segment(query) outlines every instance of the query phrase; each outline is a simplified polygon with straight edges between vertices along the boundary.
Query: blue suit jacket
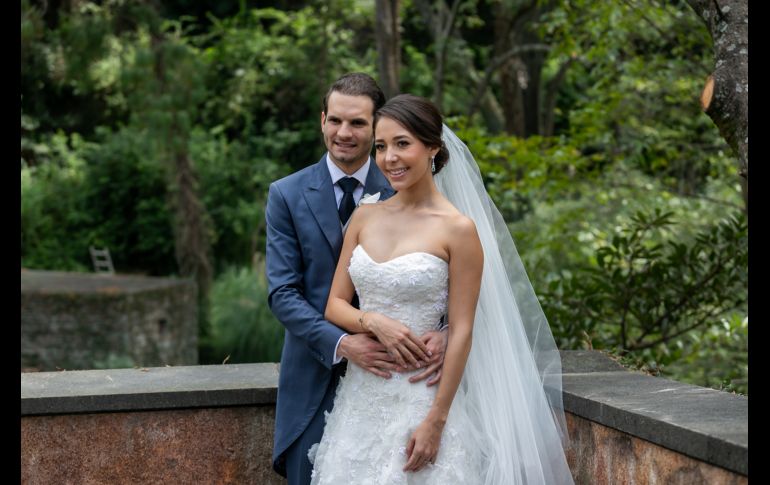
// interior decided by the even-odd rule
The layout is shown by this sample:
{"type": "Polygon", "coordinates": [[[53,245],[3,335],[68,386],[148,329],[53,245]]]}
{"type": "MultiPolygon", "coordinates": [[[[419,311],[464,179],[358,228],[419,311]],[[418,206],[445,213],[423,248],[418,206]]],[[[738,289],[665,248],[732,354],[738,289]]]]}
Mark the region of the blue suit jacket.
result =
{"type": "MultiPolygon", "coordinates": [[[[286,328],[280,366],[273,458],[274,467],[279,467],[280,456],[304,430],[318,409],[331,380],[335,346],[344,331],[323,318],[331,284],[341,249],[343,238],[333,186],[324,155],[319,162],[270,184],[266,212],[267,233],[266,254],[266,271],[269,290],[268,302],[273,313],[286,328]]],[[[382,201],[395,193],[372,159],[363,193],[373,194],[380,191],[382,201]]]]}

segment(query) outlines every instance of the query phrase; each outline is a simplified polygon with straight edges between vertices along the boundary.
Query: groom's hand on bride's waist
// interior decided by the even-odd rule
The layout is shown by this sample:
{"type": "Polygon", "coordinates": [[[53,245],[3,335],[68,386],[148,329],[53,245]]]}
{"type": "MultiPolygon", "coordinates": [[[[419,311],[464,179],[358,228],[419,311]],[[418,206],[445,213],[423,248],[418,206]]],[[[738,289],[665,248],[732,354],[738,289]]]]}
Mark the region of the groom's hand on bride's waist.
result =
{"type": "Polygon", "coordinates": [[[424,379],[428,378],[426,385],[431,386],[439,382],[443,365],[444,356],[448,340],[448,332],[442,331],[429,331],[422,335],[421,339],[432,355],[431,359],[426,368],[421,372],[410,377],[409,381],[413,383],[418,382],[424,379]]]}
{"type": "Polygon", "coordinates": [[[387,379],[391,377],[390,371],[403,371],[404,369],[399,366],[383,345],[370,334],[363,333],[344,335],[339,344],[338,353],[341,357],[345,358],[362,368],[374,374],[387,379]]]}

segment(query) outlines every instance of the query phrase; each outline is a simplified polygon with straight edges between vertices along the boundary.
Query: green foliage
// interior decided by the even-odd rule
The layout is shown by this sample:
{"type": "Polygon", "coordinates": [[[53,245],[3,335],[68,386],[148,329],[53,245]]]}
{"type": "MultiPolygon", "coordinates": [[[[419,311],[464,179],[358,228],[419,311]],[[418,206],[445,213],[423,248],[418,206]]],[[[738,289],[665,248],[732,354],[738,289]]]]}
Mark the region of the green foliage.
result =
{"type": "Polygon", "coordinates": [[[33,167],[23,166],[21,173],[22,201],[21,214],[22,236],[22,265],[28,268],[90,271],[91,264],[88,246],[109,247],[115,268],[123,273],[138,272],[163,275],[175,273],[174,244],[166,202],[164,175],[156,161],[148,160],[143,143],[145,136],[141,133],[126,129],[116,133],[102,132],[101,143],[85,142],[76,134],[69,138],[60,132],[50,139],[51,150],[45,155],[52,161],[33,167]]]}
{"type": "Polygon", "coordinates": [[[360,71],[375,75],[374,52],[364,36],[357,35],[356,31],[372,27],[372,16],[364,17],[360,1],[322,2],[293,11],[286,11],[270,8],[246,10],[231,18],[213,20],[214,24],[210,32],[197,41],[204,47],[203,56],[207,63],[207,85],[216,86],[218,95],[206,100],[203,116],[205,124],[214,130],[248,142],[251,149],[259,149],[250,156],[283,161],[296,170],[317,160],[323,148],[320,132],[320,117],[323,97],[331,82],[344,72],[360,71]]]}
{"type": "Polygon", "coordinates": [[[588,266],[581,268],[569,277],[552,281],[547,291],[541,293],[544,309],[551,319],[559,323],[557,335],[563,345],[574,348],[587,338],[591,347],[629,351],[640,357],[651,367],[660,367],[683,357],[681,340],[692,337],[691,331],[712,325],[731,312],[744,310],[747,299],[747,224],[741,212],[699,233],[691,240],[661,237],[673,223],[671,214],[657,210],[651,213],[636,213],[629,224],[596,251],[597,267],[588,266]]]}
{"type": "Polygon", "coordinates": [[[547,14],[542,28],[554,44],[547,70],[554,71],[570,56],[578,60],[568,72],[564,89],[560,93],[557,125],[584,154],[592,154],[597,164],[620,163],[659,179],[668,190],[687,195],[695,195],[705,188],[710,177],[735,177],[734,157],[711,120],[701,110],[697,96],[714,62],[710,36],[704,24],[685,2],[673,4],[650,2],[644,6],[628,3],[580,1],[562,2],[547,14]]]}
{"type": "Polygon", "coordinates": [[[88,247],[89,242],[85,236],[90,221],[83,196],[86,185],[86,164],[83,154],[88,145],[77,134],[70,137],[62,133],[56,133],[47,140],[46,149],[40,151],[57,161],[32,167],[21,164],[21,257],[22,267],[82,271],[90,266],[88,247]]]}
{"type": "Polygon", "coordinates": [[[229,141],[222,133],[214,134],[198,129],[193,132],[190,149],[196,156],[196,164],[200,178],[200,189],[215,231],[213,247],[217,268],[222,269],[230,265],[248,265],[256,252],[261,252],[265,245],[264,210],[269,183],[288,172],[284,165],[258,155],[260,148],[237,140],[229,141]]]}
{"type": "MultiPolygon", "coordinates": [[[[161,5],[120,1],[63,3],[42,9],[37,2],[22,0],[21,31],[21,258],[24,267],[89,271],[88,245],[109,246],[119,272],[177,273],[171,203],[175,154],[188,155],[197,174],[198,191],[210,221],[216,276],[210,307],[201,306],[201,321],[212,320],[211,332],[202,324],[201,362],[278,360],[283,329],[267,310],[263,268],[247,269],[264,246],[264,203],[269,182],[317,160],[324,149],[319,131],[320,102],[331,80],[353,69],[376,75],[373,3],[354,0],[312,1],[303,6],[252,8],[243,3],[161,5]]],[[[714,61],[710,35],[686,2],[602,2],[574,0],[547,3],[533,24],[549,47],[541,77],[541,94],[565,63],[571,62],[556,97],[554,137],[518,138],[496,134],[494,107],[487,106],[484,121],[457,116],[468,112],[477,85],[494,55],[494,8],[482,2],[463,1],[446,60],[443,107],[448,122],[475,154],[491,197],[502,211],[562,348],[592,345],[618,355],[624,363],[689,382],[747,393],[746,223],[738,213],[742,205],[733,155],[696,98],[714,61]]],[[[428,24],[413,1],[403,2],[401,91],[433,97],[436,47],[428,24]]],[[[500,95],[500,77],[493,75],[489,92],[500,95]]]]}
{"type": "Polygon", "coordinates": [[[748,317],[743,317],[739,314],[731,314],[715,323],[676,341],[676,349],[681,357],[660,368],[661,375],[697,385],[748,395],[748,317]]]}
{"type": "Polygon", "coordinates": [[[470,125],[465,117],[455,117],[448,120],[448,124],[455,130],[458,136],[465,141],[478,164],[490,196],[496,203],[506,221],[512,223],[520,220],[533,211],[537,204],[550,204],[581,195],[573,186],[575,180],[590,181],[593,175],[590,165],[590,157],[583,157],[578,149],[562,139],[537,136],[522,138],[505,135],[491,135],[482,127],[470,125]]]}
{"type": "Polygon", "coordinates": [[[110,249],[114,265],[119,272],[140,272],[156,275],[167,275],[176,273],[177,269],[174,255],[174,239],[171,226],[171,217],[167,202],[168,197],[164,171],[154,151],[148,150],[145,142],[149,135],[145,132],[129,128],[125,128],[117,132],[102,131],[101,143],[93,147],[86,156],[88,167],[83,196],[88,216],[92,222],[88,232],[89,244],[110,249]]]}
{"type": "Polygon", "coordinates": [[[226,360],[231,363],[270,362],[279,362],[284,336],[284,328],[275,318],[267,305],[267,286],[264,270],[264,262],[257,259],[253,267],[233,267],[225,269],[214,282],[211,293],[210,314],[211,329],[208,338],[202,345],[210,357],[211,362],[202,360],[202,364],[219,364],[226,360]]]}

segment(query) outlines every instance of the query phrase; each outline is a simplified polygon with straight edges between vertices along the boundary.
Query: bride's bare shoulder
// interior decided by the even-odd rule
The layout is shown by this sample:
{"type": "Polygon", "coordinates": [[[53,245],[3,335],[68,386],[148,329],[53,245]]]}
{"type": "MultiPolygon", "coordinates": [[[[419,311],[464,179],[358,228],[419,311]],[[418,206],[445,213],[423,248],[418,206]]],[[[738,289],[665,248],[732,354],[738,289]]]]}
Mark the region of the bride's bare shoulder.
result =
{"type": "Polygon", "coordinates": [[[469,239],[467,238],[478,240],[478,235],[475,223],[472,219],[457,211],[448,218],[449,228],[454,237],[461,239],[469,239]]]}
{"type": "Polygon", "coordinates": [[[449,229],[450,233],[469,233],[474,234],[476,231],[476,227],[474,221],[462,213],[452,204],[447,199],[441,210],[447,229],[449,229]]]}

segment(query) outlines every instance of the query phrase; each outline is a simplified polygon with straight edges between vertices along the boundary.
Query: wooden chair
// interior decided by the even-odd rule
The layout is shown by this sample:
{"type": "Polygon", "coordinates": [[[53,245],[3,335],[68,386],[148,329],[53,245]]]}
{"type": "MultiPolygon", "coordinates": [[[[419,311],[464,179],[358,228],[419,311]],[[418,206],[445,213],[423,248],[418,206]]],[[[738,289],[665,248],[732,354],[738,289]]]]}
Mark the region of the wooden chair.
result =
{"type": "Polygon", "coordinates": [[[90,245],[89,249],[94,267],[94,272],[102,274],[109,274],[111,275],[115,273],[110,253],[108,248],[98,249],[90,245]]]}

